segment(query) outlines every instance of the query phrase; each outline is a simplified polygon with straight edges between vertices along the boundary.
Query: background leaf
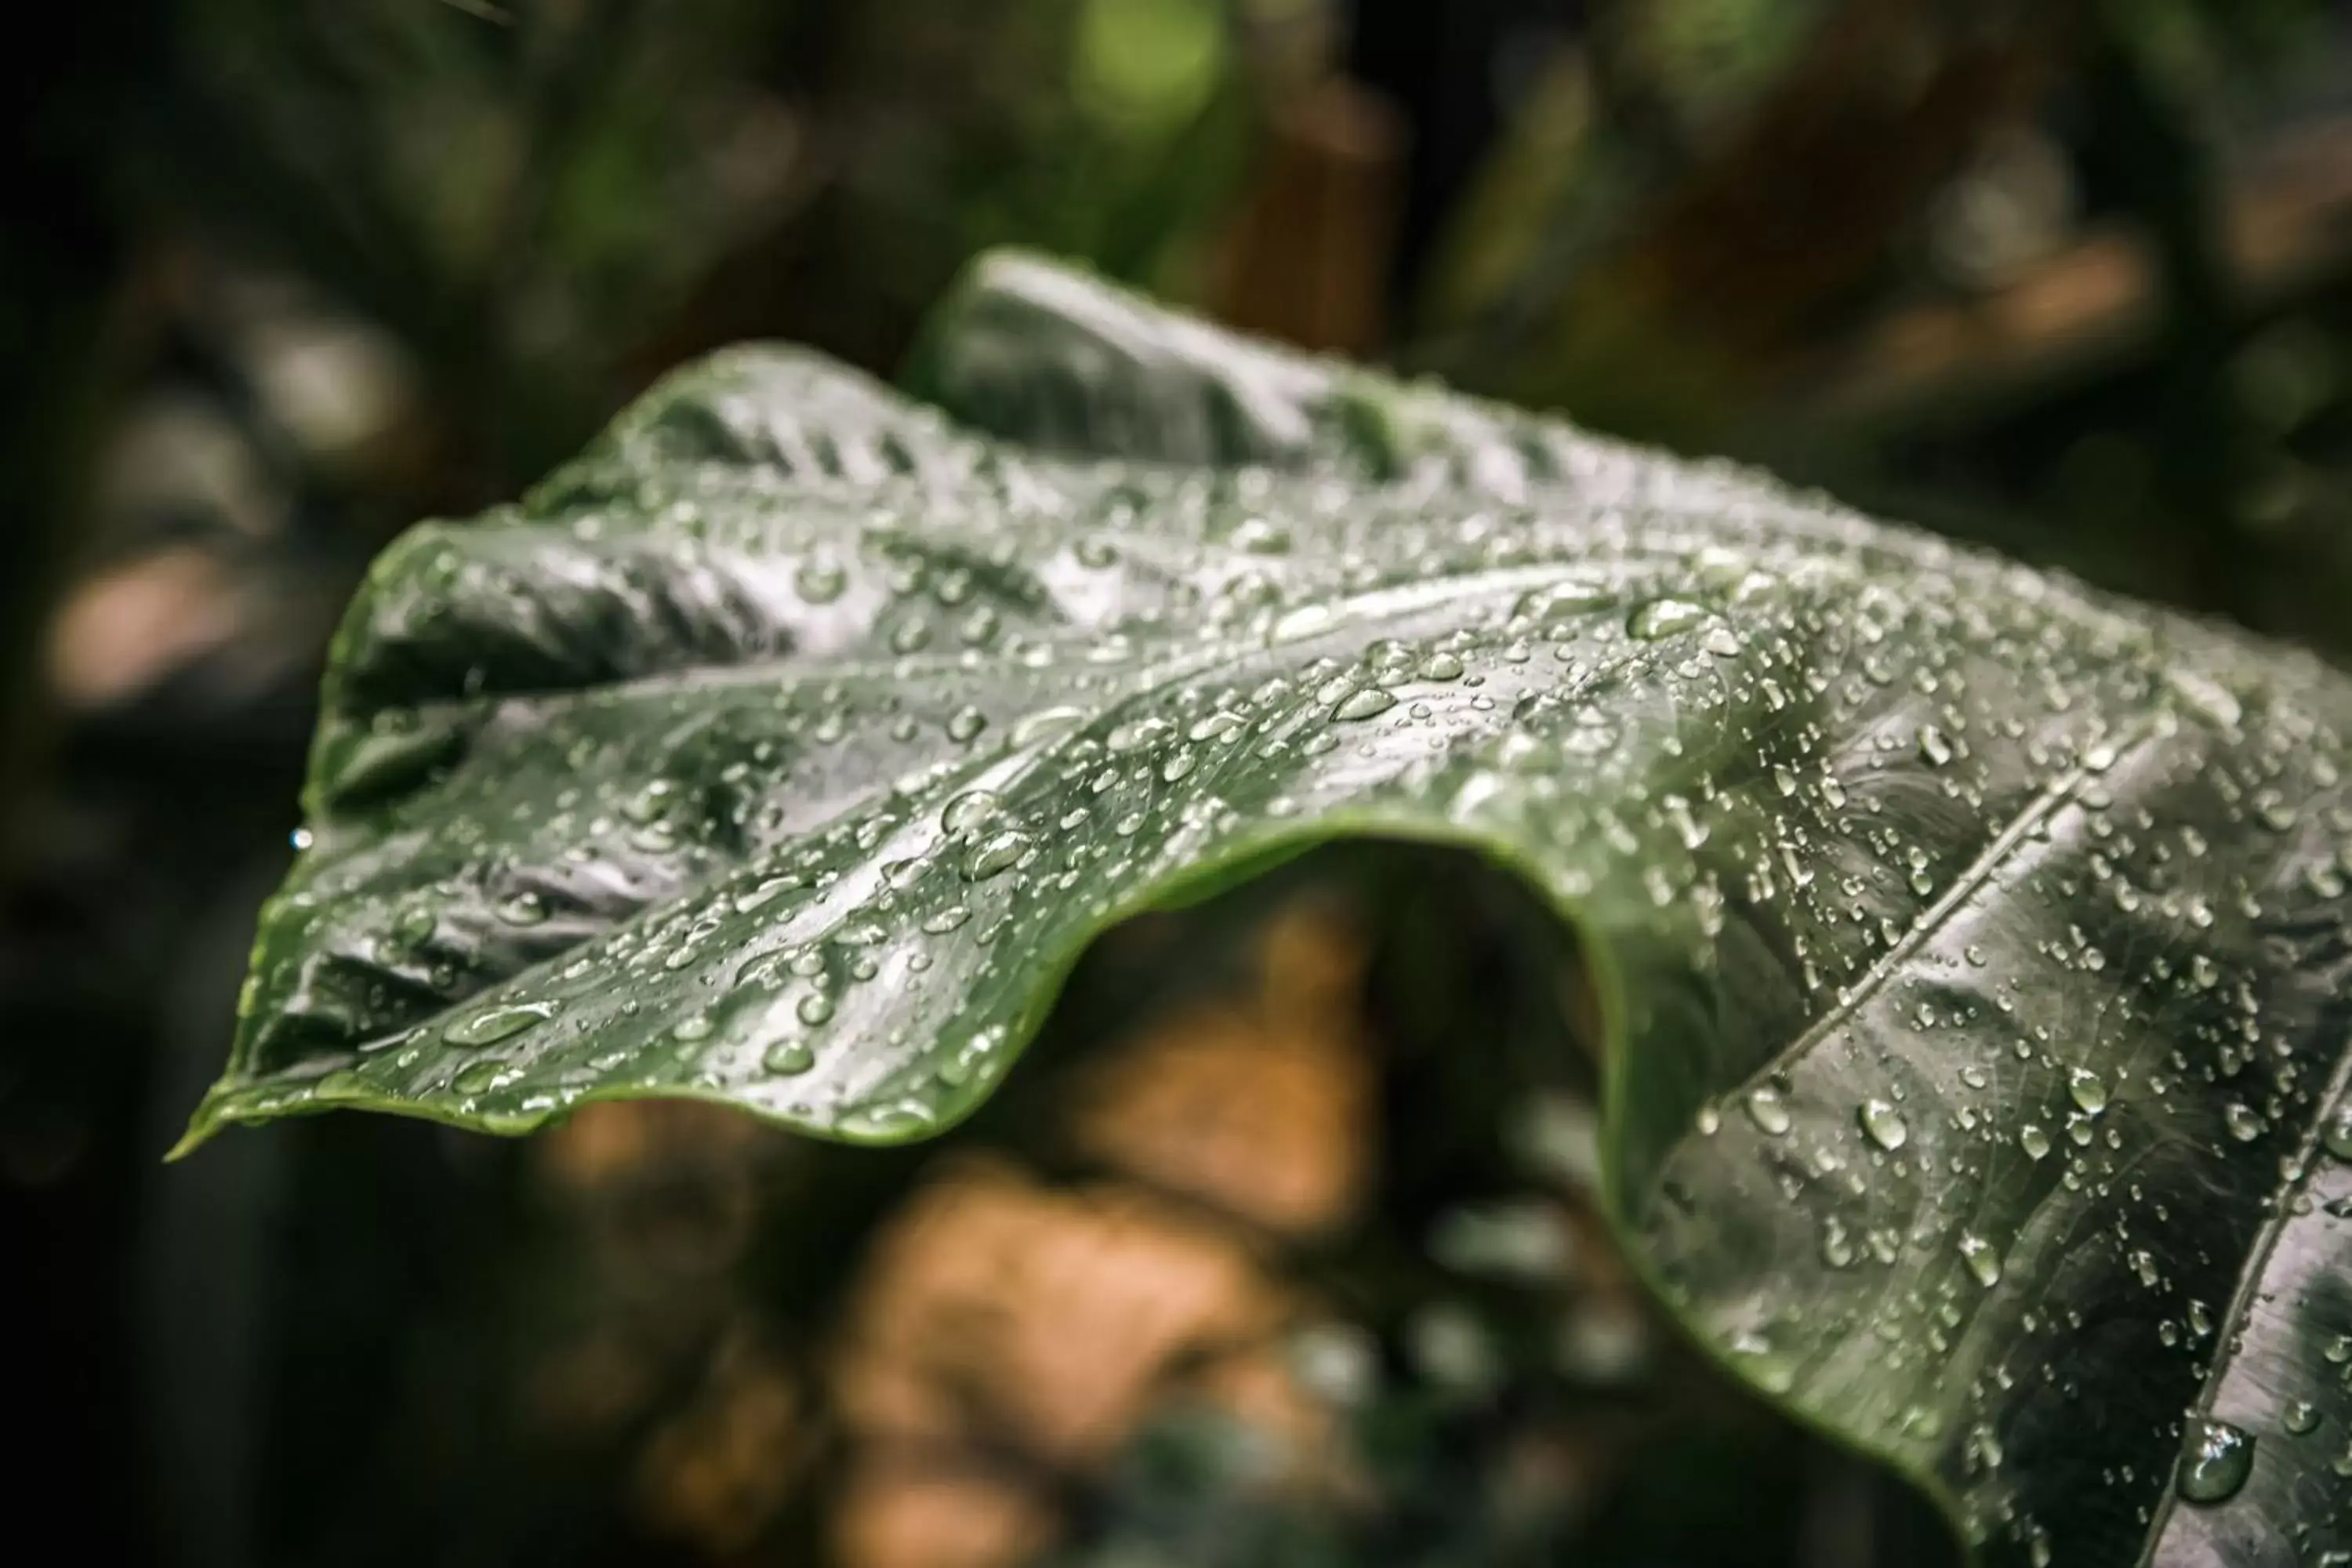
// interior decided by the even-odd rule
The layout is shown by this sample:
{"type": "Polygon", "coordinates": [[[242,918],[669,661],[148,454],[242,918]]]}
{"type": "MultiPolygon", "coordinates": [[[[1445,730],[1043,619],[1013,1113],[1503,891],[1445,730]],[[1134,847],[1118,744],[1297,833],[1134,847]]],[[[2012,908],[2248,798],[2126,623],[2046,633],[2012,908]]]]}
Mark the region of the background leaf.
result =
{"type": "Polygon", "coordinates": [[[2339,769],[2352,689],[2308,660],[1874,523],[1735,470],[1670,462],[1530,417],[1240,342],[1041,262],[984,261],[935,323],[915,375],[941,415],[791,350],[739,350],[668,381],[520,508],[412,531],[380,561],[340,635],[310,787],[311,846],[264,920],[233,1061],[191,1131],[346,1105],[518,1131],[597,1098],[700,1097],[834,1138],[896,1142],[965,1116],[1003,1076],[1087,941],[1129,913],[1187,898],[1339,834],[1463,844],[1521,876],[1574,930],[1612,1060],[1604,1175],[1636,1257],[1707,1342],[1800,1415],[1927,1482],[1995,1561],[2284,1561],[2341,1548],[2352,1295],[2341,1289],[2343,1005],[2348,805],[2339,769]]]}

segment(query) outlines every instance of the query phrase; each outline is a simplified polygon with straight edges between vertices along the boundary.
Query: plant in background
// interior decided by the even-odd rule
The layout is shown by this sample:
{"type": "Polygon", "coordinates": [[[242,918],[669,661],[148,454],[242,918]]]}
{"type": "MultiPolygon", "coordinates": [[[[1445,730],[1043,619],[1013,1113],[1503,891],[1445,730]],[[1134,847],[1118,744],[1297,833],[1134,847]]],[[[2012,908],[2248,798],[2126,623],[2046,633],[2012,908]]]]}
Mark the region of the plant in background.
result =
{"type": "Polygon", "coordinates": [[[309,784],[305,854],[262,920],[232,1060],[189,1132],[342,1107],[520,1133],[600,1100],[703,1099],[832,1141],[891,1145],[971,1116],[1006,1077],[1087,943],[1138,912],[1196,901],[1339,837],[1458,847],[1514,878],[1550,911],[1573,1024],[1605,1063],[1599,1180],[1626,1257],[1708,1353],[1787,1411],[1919,1483],[1990,1563],[2308,1563],[2349,1550],[2352,1121],[2342,1118],[2352,795],[2341,773],[2352,686],[2308,658],[1880,524],[1733,469],[1663,459],[1530,416],[1248,343],[1043,262],[1003,254],[981,262],[939,312],[902,396],[810,353],[745,347],[671,377],[517,507],[412,531],[380,559],[338,637],[309,784]]]}

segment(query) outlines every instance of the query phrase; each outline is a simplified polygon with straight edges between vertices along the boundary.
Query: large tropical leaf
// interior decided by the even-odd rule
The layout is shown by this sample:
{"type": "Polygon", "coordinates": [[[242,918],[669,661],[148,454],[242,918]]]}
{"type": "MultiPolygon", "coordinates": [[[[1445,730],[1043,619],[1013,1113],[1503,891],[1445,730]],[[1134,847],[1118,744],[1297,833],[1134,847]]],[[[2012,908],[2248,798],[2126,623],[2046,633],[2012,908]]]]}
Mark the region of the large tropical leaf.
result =
{"type": "Polygon", "coordinates": [[[832,1138],[903,1141],[963,1116],[1004,1076],[1087,941],[1129,912],[1181,900],[1339,834],[1459,843],[1511,869],[1560,911],[1595,982],[1611,1068],[1605,1179],[1631,1250],[1699,1335],[1799,1415],[1925,1480],[1995,1562],[2305,1563],[2352,1547],[2352,1126],[2333,1120],[2347,1052],[2346,681],[2300,658],[1884,526],[1743,473],[1626,450],[1556,424],[1236,341],[1040,262],[993,258],[944,310],[916,376],[927,407],[806,353],[745,348],[677,375],[517,509],[412,531],[380,561],[337,642],[309,794],[312,842],[263,922],[232,1063],[191,1130],[350,1105],[520,1132],[591,1099],[698,1096],[832,1138]]]}

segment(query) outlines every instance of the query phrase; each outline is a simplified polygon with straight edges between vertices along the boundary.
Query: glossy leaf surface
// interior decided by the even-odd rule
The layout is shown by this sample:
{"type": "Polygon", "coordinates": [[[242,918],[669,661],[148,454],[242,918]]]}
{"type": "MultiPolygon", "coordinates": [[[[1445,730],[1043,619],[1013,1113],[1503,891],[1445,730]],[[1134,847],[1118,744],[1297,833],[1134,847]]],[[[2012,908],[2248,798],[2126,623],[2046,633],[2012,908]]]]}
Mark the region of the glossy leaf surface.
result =
{"type": "Polygon", "coordinates": [[[749,347],[677,374],[518,508],[409,533],[380,561],[338,639],[309,795],[314,841],[263,922],[233,1060],[193,1130],[349,1105],[520,1132],[593,1098],[698,1096],[836,1139],[898,1142],[954,1121],[1000,1081],[1088,939],[1131,911],[1182,900],[1336,835],[1460,843],[1526,879],[1570,923],[1597,984],[1612,1056],[1606,1179],[1633,1251],[1695,1331],[1793,1411],[1927,1481],[1994,1563],[2304,1563],[2352,1545],[2352,1125],[2335,1119],[2347,1063],[2348,685],[2305,659],[1875,523],[1738,470],[1665,460],[1535,418],[1243,342],[1034,260],[994,258],[941,310],[908,399],[806,353],[749,347]]]}

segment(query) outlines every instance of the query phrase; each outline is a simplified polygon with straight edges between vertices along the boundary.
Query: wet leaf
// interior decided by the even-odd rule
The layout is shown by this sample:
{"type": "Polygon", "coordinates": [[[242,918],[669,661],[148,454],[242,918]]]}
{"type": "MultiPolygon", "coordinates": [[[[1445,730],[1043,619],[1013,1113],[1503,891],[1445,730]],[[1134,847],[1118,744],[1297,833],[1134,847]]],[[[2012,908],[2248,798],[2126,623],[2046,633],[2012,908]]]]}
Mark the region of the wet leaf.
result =
{"type": "Polygon", "coordinates": [[[1596,982],[1611,1065],[1604,1170],[1616,1218],[1654,1284],[1727,1363],[1811,1422],[1924,1480],[1994,1563],[2290,1563],[2352,1547],[2352,1121],[2343,1120],[2352,801],[2341,776],[2352,687],[2305,658],[1861,519],[1739,470],[1665,460],[1533,417],[1247,344],[1033,260],[994,258],[945,306],[915,374],[927,405],[788,349],[740,349],[673,377],[519,507],[411,531],[380,561],[338,639],[310,787],[310,846],[263,921],[232,1064],[191,1131],[350,1105],[521,1132],[590,1100],[691,1096],[850,1142],[919,1138],[965,1115],[1003,1078],[1090,937],[1134,910],[1187,900],[1335,835],[1460,844],[1525,879],[1572,928],[1596,982]]]}

